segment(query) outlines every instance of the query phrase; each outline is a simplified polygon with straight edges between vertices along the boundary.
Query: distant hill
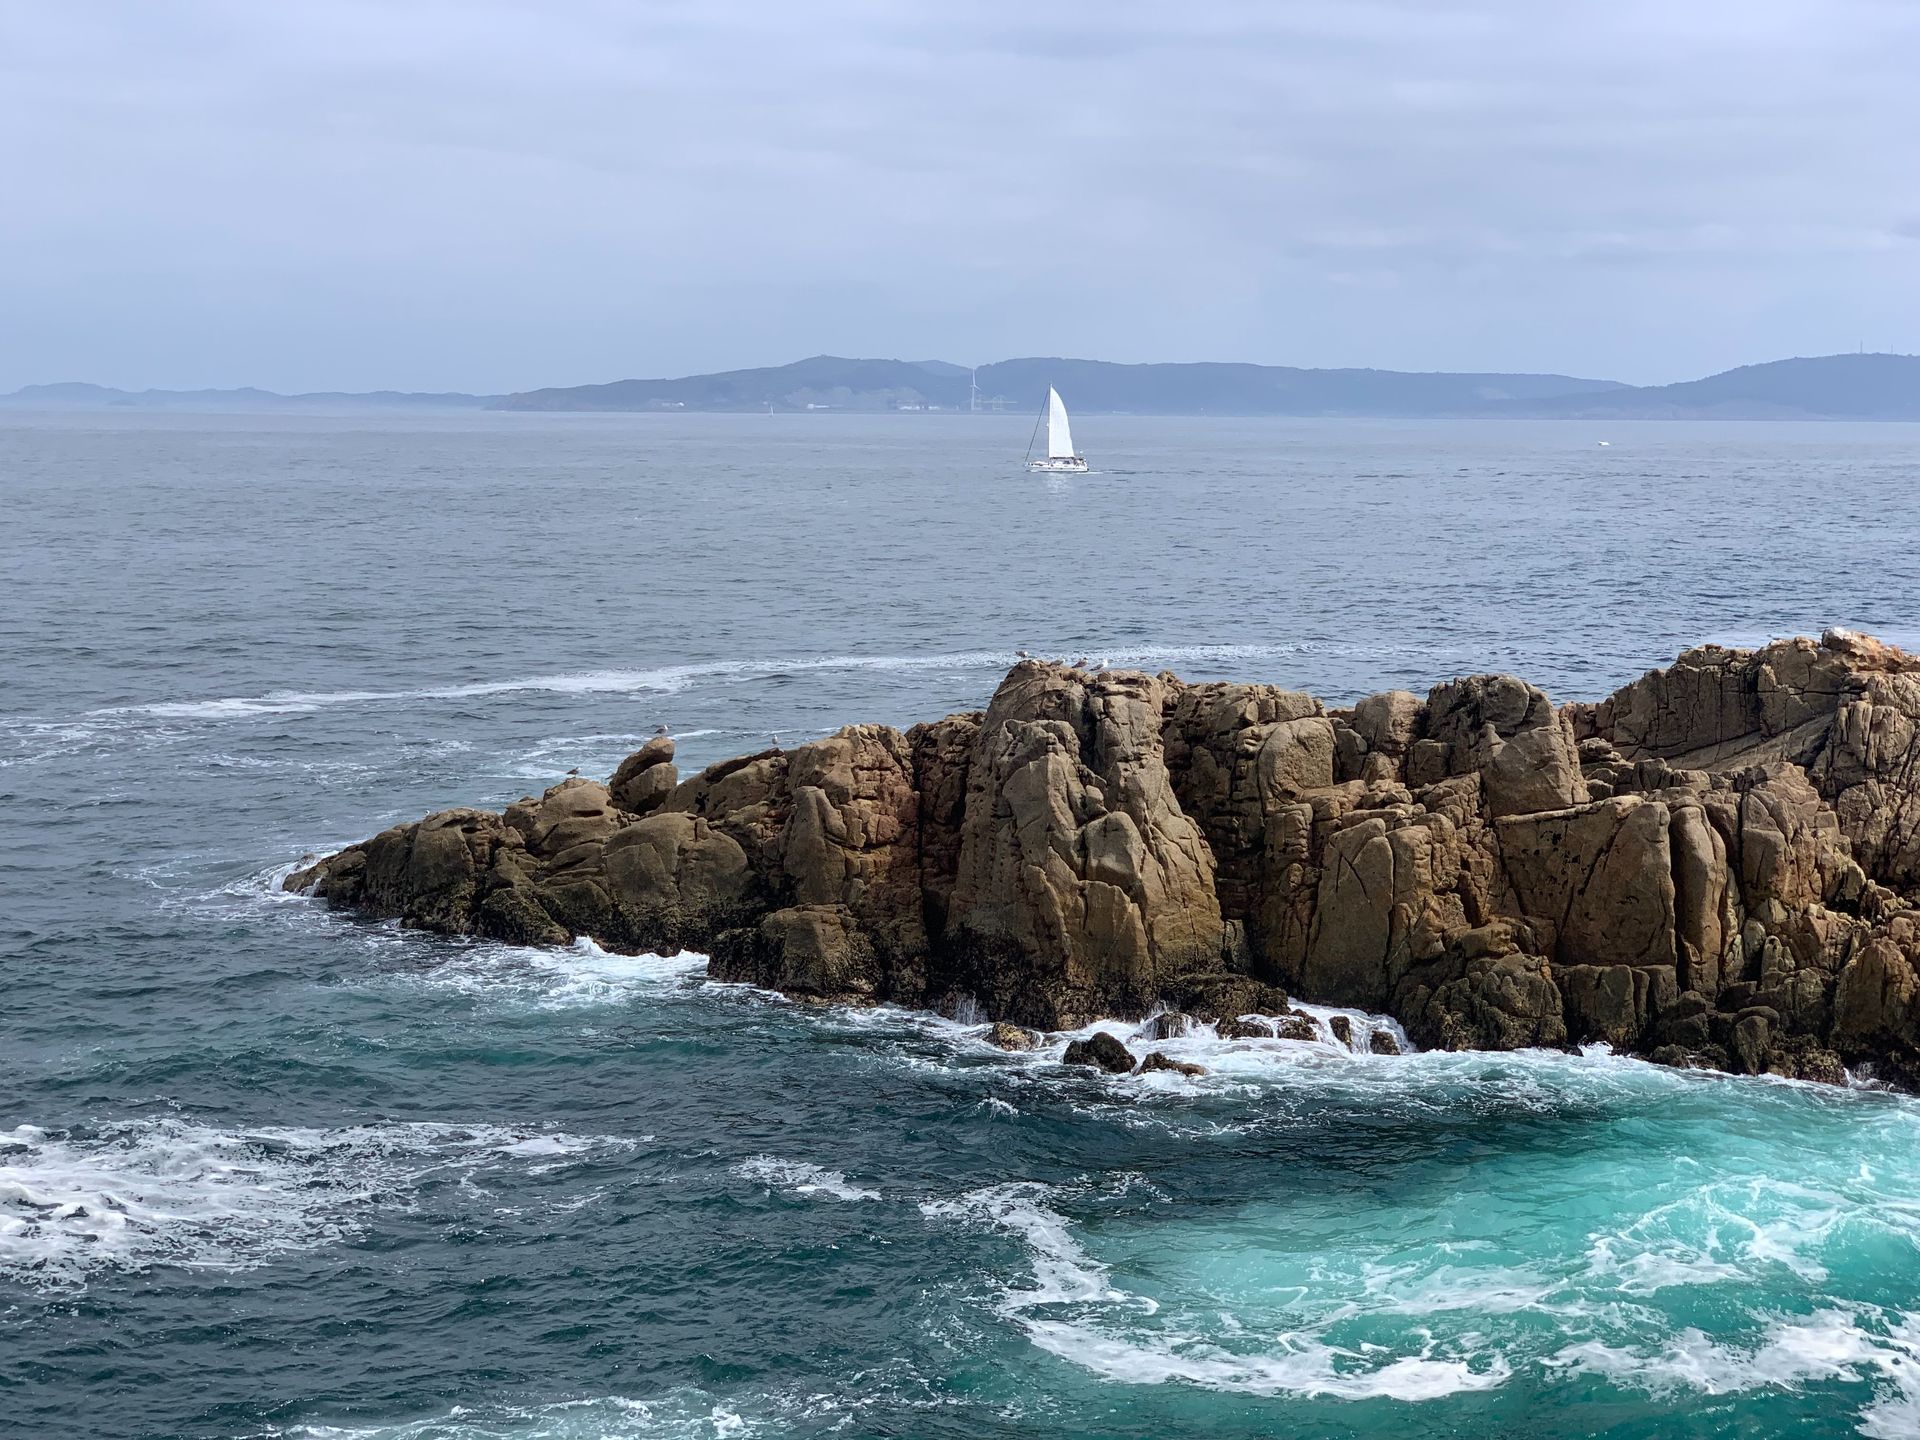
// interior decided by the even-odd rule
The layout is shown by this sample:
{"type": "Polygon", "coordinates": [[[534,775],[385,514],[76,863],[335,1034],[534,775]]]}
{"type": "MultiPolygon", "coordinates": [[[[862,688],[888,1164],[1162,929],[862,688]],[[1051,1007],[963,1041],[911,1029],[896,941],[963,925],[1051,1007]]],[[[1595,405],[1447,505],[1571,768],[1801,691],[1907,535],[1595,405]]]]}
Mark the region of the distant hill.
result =
{"type": "Polygon", "coordinates": [[[544,411],[962,411],[970,408],[976,383],[981,408],[1036,414],[1049,384],[1058,387],[1075,413],[1205,414],[1254,416],[1920,420],[1920,355],[1843,354],[1754,364],[1692,381],[1647,388],[1552,374],[1405,372],[1365,369],[1310,369],[1230,363],[1128,364],[1061,358],[1013,359],[970,369],[947,362],[815,357],[790,364],[668,379],[637,379],[495,396],[385,391],[281,394],[255,389],[133,392],[80,383],[29,386],[0,398],[0,408],[88,410],[118,408],[231,411],[473,410],[544,411]]]}
{"type": "Polygon", "coordinates": [[[1741,367],[1701,379],[1654,387],[1625,387],[1587,396],[1550,398],[1506,404],[1495,408],[1507,414],[1580,418],[1695,419],[1845,419],[1920,420],[1920,356],[1878,353],[1861,353],[1787,359],[1741,367]]]}
{"type": "Polygon", "coordinates": [[[1263,415],[1415,415],[1483,413],[1489,403],[1599,393],[1622,387],[1616,382],[1553,375],[1414,373],[1373,370],[1319,370],[1227,363],[1129,364],[1067,359],[1017,359],[985,365],[972,372],[952,364],[817,356],[793,364],[669,379],[635,379],[595,385],[537,390],[503,397],[492,408],[541,411],[776,410],[830,409],[868,411],[970,408],[970,384],[977,384],[983,407],[1036,411],[1049,384],[1057,386],[1076,412],[1263,415]]]}
{"type": "Polygon", "coordinates": [[[424,393],[389,391],[361,392],[310,392],[286,395],[250,387],[185,391],[149,390],[133,392],[79,382],[27,386],[0,398],[0,407],[37,410],[164,409],[199,411],[262,411],[362,409],[481,409],[502,397],[451,393],[424,393]]]}

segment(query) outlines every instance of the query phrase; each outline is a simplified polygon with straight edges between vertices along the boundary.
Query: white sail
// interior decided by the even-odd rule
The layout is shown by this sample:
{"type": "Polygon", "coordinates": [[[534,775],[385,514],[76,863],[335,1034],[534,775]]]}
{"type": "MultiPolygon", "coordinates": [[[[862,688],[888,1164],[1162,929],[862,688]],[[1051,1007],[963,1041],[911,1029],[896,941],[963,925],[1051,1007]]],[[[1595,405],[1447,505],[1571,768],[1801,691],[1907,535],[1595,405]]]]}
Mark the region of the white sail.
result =
{"type": "Polygon", "coordinates": [[[1057,391],[1049,387],[1048,440],[1048,455],[1050,459],[1067,459],[1075,456],[1066,409],[1057,391]]]}

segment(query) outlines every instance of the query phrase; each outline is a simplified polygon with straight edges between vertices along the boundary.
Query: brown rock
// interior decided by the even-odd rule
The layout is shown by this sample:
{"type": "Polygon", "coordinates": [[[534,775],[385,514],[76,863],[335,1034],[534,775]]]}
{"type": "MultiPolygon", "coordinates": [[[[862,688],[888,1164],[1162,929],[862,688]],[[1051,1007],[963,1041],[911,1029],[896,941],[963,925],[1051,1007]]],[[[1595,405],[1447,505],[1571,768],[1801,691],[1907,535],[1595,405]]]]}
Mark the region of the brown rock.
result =
{"type": "Polygon", "coordinates": [[[1176,1073],[1190,1077],[1199,1077],[1208,1074],[1205,1068],[1197,1064],[1175,1060],[1158,1051],[1150,1052],[1141,1062],[1137,1073],[1147,1073],[1159,1071],[1176,1073]]]}
{"type": "Polygon", "coordinates": [[[1291,1011],[1279,1017],[1277,1032],[1279,1039],[1286,1040],[1316,1042],[1321,1039],[1321,1032],[1313,1017],[1301,1011],[1291,1011]]]}
{"type": "Polygon", "coordinates": [[[1056,1025],[1098,1014],[1141,1014],[1173,976],[1218,964],[1224,936],[1208,844],[1176,800],[1163,760],[1160,720],[1166,696],[1161,682],[1129,672],[1082,673],[1027,661],[1008,674],[987,712],[972,760],[947,940],[971,986],[994,1009],[1056,1025]]]}
{"type": "Polygon", "coordinates": [[[1017,1052],[1031,1051],[1037,1048],[1042,1038],[1035,1032],[1020,1026],[1003,1021],[992,1024],[985,1038],[988,1043],[1004,1051],[1017,1052]]]}
{"type": "Polygon", "coordinates": [[[1215,1023],[1216,1034],[1222,1039],[1274,1039],[1278,1033],[1275,1023],[1262,1017],[1227,1017],[1215,1023]]]}
{"type": "Polygon", "coordinates": [[[1134,1058],[1123,1043],[1108,1032],[1096,1031],[1090,1037],[1070,1042],[1063,1056],[1063,1064],[1095,1068],[1114,1074],[1130,1073],[1134,1067],[1134,1058]]]}
{"type": "Polygon", "coordinates": [[[1749,1014],[1737,1022],[1733,1029],[1731,1046],[1736,1072],[1757,1075],[1766,1073],[1770,1047],[1771,1026],[1767,1018],[1759,1014],[1749,1014]]]}
{"type": "Polygon", "coordinates": [[[1196,1027],[1193,1017],[1178,1011],[1166,1011],[1148,1018],[1142,1027],[1138,1037],[1151,1041],[1158,1041],[1177,1038],[1193,1033],[1196,1027]]]}
{"type": "Polygon", "coordinates": [[[674,742],[670,737],[656,736],[623,761],[608,782],[608,788],[613,804],[629,813],[644,814],[660,806],[678,783],[677,771],[671,763],[675,752],[674,742]]]}
{"type": "MultiPolygon", "coordinates": [[[[602,849],[601,862],[611,901],[627,935],[641,947],[669,952],[690,946],[704,949],[722,931],[747,920],[757,885],[746,854],[738,842],[706,820],[683,812],[661,812],[643,818],[617,832],[602,849]]],[[[719,978],[751,979],[746,974],[719,978]]]]}
{"type": "Polygon", "coordinates": [[[1451,1050],[1559,1047],[1567,1042],[1563,997],[1544,958],[1503,949],[1491,954],[1484,947],[1484,932],[1466,932],[1480,943],[1460,945],[1445,959],[1415,972],[1400,990],[1394,1010],[1417,1043],[1433,1048],[1451,1050]]]}
{"type": "Polygon", "coordinates": [[[1426,712],[1426,744],[1443,748],[1432,753],[1444,768],[1444,776],[1480,772],[1488,816],[1497,817],[1561,809],[1585,803],[1588,799],[1570,719],[1556,712],[1544,693],[1510,676],[1482,675],[1437,686],[1430,694],[1426,712]]]}
{"type": "Polygon", "coordinates": [[[1542,692],[1511,677],[1477,676],[1436,687],[1425,700],[1391,691],[1333,713],[1297,692],[1028,664],[1011,671],[989,708],[910,730],[854,725],[822,741],[740,757],[678,781],[668,742],[643,746],[603,786],[577,777],[493,813],[444,810],[299,869],[284,882],[339,907],[436,931],[548,944],[587,934],[614,949],[705,949],[715,972],[818,1001],[888,999],[1049,1025],[1176,1010],[1231,1036],[1317,1034],[1284,993],[1393,1013],[1421,1046],[1503,1048],[1595,1039],[1701,1063],[1831,1080],[1842,1061],[1920,1086],[1920,660],[1866,638],[1836,632],[1747,651],[1702,648],[1598,702],[1554,709],[1542,692]]]}
{"type": "Polygon", "coordinates": [[[1545,920],[1558,941],[1554,958],[1561,964],[1579,966],[1650,965],[1673,966],[1676,962],[1675,893],[1669,838],[1671,814],[1663,803],[1628,795],[1560,811],[1507,818],[1496,823],[1502,859],[1523,913],[1545,920]]]}

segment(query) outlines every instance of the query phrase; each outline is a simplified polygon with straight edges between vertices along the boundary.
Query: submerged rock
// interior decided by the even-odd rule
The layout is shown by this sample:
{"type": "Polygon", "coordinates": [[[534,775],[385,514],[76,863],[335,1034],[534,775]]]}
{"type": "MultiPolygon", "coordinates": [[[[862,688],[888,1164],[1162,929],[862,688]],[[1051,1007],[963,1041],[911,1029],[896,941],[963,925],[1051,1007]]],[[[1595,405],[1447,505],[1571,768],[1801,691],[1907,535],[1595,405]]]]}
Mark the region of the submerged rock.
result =
{"type": "Polygon", "coordinates": [[[1207,1074],[1205,1067],[1192,1063],[1179,1061],[1170,1057],[1159,1051],[1150,1052],[1140,1063],[1137,1073],[1164,1072],[1176,1073],[1190,1077],[1200,1077],[1207,1074]]]}
{"type": "Polygon", "coordinates": [[[1024,662],[1007,675],[987,708],[910,729],[858,724],[802,746],[734,758],[682,780],[665,736],[629,756],[605,785],[576,777],[496,813],[455,808],[394,828],[292,875],[286,884],[346,909],[443,933],[556,945],[584,935],[617,952],[702,950],[713,974],[812,999],[938,1007],[960,997],[990,1020],[1052,1029],[1156,1013],[1151,1040],[1206,1022],[1230,1039],[1320,1032],[1289,1009],[1288,994],[1391,1014],[1420,1046],[1502,1049],[1598,1041],[1667,1060],[1831,1080],[1864,1063],[1904,1083],[1920,1078],[1920,660],[1866,637],[1834,631],[1749,651],[1703,646],[1596,703],[1560,706],[1513,676],[1469,676],[1419,695],[1388,691],[1338,711],[1295,691],[1024,662]]]}
{"type": "Polygon", "coordinates": [[[1216,1032],[1220,1039],[1269,1039],[1277,1037],[1278,1031],[1274,1021],[1258,1016],[1224,1018],[1216,1024],[1216,1032]]]}

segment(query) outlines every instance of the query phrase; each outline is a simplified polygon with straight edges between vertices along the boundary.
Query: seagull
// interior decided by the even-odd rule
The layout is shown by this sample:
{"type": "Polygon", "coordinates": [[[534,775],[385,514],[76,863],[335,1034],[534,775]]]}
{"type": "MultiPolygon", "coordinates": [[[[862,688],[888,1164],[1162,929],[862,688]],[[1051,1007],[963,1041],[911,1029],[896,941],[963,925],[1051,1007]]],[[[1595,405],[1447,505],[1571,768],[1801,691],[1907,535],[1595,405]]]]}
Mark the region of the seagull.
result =
{"type": "Polygon", "coordinates": [[[1085,668],[1088,663],[1087,657],[1083,656],[1075,659],[1072,663],[1074,669],[1085,668]]]}
{"type": "Polygon", "coordinates": [[[569,777],[576,777],[580,775],[580,770],[577,766],[566,772],[569,777]]]}
{"type": "Polygon", "coordinates": [[[780,738],[777,733],[771,735],[772,747],[777,750],[781,746],[780,738]]]}
{"type": "Polygon", "coordinates": [[[1611,446],[1611,442],[1606,440],[1602,440],[1597,443],[1601,447],[1606,448],[1611,446]]]}
{"type": "Polygon", "coordinates": [[[1015,650],[1016,658],[1024,659],[1030,658],[1028,650],[1022,649],[1015,650]]]}
{"type": "Polygon", "coordinates": [[[655,727],[653,734],[656,737],[664,737],[669,734],[669,730],[667,726],[663,724],[655,727]]]}

